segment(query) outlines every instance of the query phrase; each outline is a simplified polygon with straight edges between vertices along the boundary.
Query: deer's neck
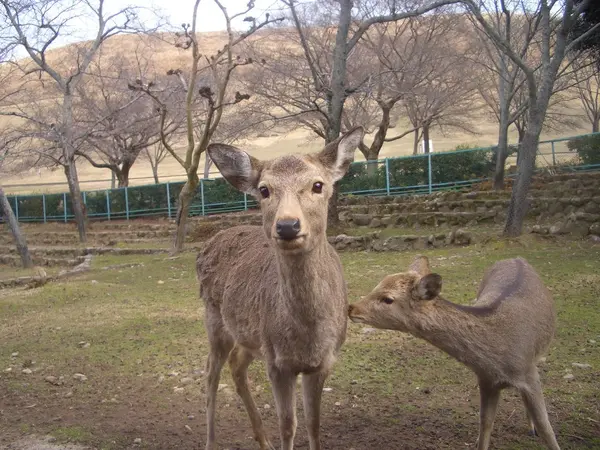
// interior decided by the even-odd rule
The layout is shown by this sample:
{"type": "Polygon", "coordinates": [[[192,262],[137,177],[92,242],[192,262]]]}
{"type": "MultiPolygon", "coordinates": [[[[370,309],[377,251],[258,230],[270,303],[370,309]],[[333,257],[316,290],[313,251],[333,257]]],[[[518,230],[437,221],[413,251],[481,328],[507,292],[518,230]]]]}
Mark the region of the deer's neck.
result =
{"type": "Polygon", "coordinates": [[[308,252],[296,255],[290,255],[277,253],[277,262],[279,277],[280,300],[283,307],[298,319],[309,321],[329,312],[332,303],[339,297],[343,299],[343,280],[338,260],[332,256],[327,243],[323,243],[308,252]]]}
{"type": "Polygon", "coordinates": [[[471,307],[454,304],[438,297],[436,306],[428,311],[411,332],[416,335],[426,340],[443,351],[477,371],[488,358],[490,352],[488,335],[494,332],[493,319],[488,312],[477,307],[471,307]]]}

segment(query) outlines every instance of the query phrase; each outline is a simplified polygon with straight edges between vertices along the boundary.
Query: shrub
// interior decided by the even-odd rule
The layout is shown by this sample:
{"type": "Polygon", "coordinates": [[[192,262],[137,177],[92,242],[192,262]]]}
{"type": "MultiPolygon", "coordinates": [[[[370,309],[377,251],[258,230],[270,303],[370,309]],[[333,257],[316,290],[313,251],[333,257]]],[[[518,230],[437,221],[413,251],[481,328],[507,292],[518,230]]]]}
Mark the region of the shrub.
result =
{"type": "Polygon", "coordinates": [[[567,145],[570,151],[576,152],[583,165],[600,164],[600,134],[595,135],[591,135],[575,138],[568,141],[567,145]]]}

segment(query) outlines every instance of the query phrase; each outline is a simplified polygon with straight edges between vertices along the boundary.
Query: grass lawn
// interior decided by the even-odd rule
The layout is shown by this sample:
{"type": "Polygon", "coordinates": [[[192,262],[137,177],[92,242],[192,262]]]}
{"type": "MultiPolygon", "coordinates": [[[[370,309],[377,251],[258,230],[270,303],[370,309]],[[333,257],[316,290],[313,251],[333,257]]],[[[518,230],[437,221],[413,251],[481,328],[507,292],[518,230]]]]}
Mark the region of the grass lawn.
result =
{"type": "MultiPolygon", "coordinates": [[[[202,310],[194,270],[194,252],[174,259],[161,255],[95,257],[92,271],[75,279],[47,285],[34,290],[0,290],[0,448],[25,435],[50,433],[60,441],[80,442],[109,450],[130,447],[136,438],[143,439],[138,448],[167,449],[202,448],[205,442],[203,369],[207,352],[202,310]],[[136,267],[106,270],[101,267],[129,263],[144,263],[136,267]],[[85,382],[72,378],[75,373],[85,374],[85,382]]],[[[396,332],[372,331],[350,323],[348,338],[323,397],[323,446],[327,449],[443,449],[476,448],[479,400],[475,377],[467,369],[423,341],[396,332]]],[[[600,246],[581,241],[551,241],[528,237],[520,240],[490,242],[484,245],[426,251],[433,268],[444,277],[444,296],[461,304],[472,301],[485,268],[498,259],[522,255],[537,269],[555,296],[559,328],[541,372],[550,418],[563,449],[600,448],[600,246]],[[573,363],[589,364],[592,368],[576,368],[573,363]]],[[[367,293],[385,274],[405,270],[415,253],[347,253],[342,254],[351,303],[367,293]]],[[[224,370],[218,400],[218,448],[257,449],[242,403],[235,394],[228,369],[224,370]]],[[[494,429],[492,447],[496,449],[542,449],[541,440],[527,436],[528,423],[518,395],[505,390],[494,429]]],[[[275,409],[262,362],[251,366],[252,389],[275,446],[279,445],[275,409]]],[[[299,398],[299,423],[295,448],[308,449],[299,398]]]]}

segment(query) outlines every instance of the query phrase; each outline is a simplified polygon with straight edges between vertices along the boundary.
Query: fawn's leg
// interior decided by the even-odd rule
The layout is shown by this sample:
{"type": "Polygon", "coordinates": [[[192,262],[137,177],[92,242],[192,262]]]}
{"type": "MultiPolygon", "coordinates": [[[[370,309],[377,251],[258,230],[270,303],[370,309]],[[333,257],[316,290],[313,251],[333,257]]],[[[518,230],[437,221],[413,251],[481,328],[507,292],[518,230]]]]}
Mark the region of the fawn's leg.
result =
{"type": "Polygon", "coordinates": [[[328,375],[328,372],[318,372],[310,374],[302,374],[302,381],[304,412],[309,440],[309,446],[310,450],[321,450],[320,439],[320,411],[322,391],[324,383],[328,375]]]}
{"type": "Polygon", "coordinates": [[[281,450],[292,450],[297,423],[296,420],[296,405],[295,390],[297,374],[285,370],[281,370],[271,364],[268,369],[269,377],[272,385],[274,397],[278,415],[281,441],[281,450]]]}
{"type": "Polygon", "coordinates": [[[253,355],[249,351],[238,345],[236,345],[230,353],[228,361],[231,369],[233,379],[235,383],[237,392],[244,404],[251,422],[254,434],[254,438],[259,444],[261,450],[275,450],[268,440],[264,428],[260,414],[252,397],[248,384],[247,369],[249,365],[254,359],[253,355]]]}
{"type": "Polygon", "coordinates": [[[479,381],[480,399],[480,419],[478,443],[478,450],[487,450],[489,446],[500,394],[500,389],[481,380],[479,381]]]}
{"type": "Polygon", "coordinates": [[[553,450],[560,450],[558,443],[548,417],[537,368],[534,367],[531,372],[526,386],[519,387],[520,392],[527,411],[528,415],[533,423],[537,433],[545,442],[548,447],[553,450]]]}

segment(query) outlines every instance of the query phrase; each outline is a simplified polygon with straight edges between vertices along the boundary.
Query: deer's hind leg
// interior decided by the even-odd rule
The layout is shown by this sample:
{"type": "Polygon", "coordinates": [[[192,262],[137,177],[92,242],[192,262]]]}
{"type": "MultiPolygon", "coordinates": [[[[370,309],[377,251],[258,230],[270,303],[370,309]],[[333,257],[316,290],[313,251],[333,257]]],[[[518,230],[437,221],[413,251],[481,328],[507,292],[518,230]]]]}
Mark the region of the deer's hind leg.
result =
{"type": "Polygon", "coordinates": [[[560,450],[553,430],[549,420],[542,391],[542,389],[537,368],[534,367],[529,375],[527,379],[527,384],[523,386],[519,386],[519,390],[527,411],[527,415],[533,423],[535,431],[545,442],[548,447],[553,450],[560,450]]]}
{"type": "Polygon", "coordinates": [[[210,348],[205,371],[207,375],[206,382],[206,405],[207,437],[206,450],[216,450],[215,416],[216,412],[216,397],[222,368],[227,358],[233,347],[234,343],[231,337],[224,328],[218,309],[214,306],[206,305],[205,321],[210,348]]]}
{"type": "Polygon", "coordinates": [[[496,415],[501,390],[500,388],[480,379],[479,381],[480,399],[480,421],[478,443],[478,450],[487,450],[489,446],[493,427],[496,415]]]}
{"type": "Polygon", "coordinates": [[[270,443],[266,435],[260,414],[252,397],[248,384],[247,370],[254,357],[249,351],[240,345],[236,344],[229,354],[229,363],[233,379],[235,383],[237,393],[241,398],[245,406],[251,422],[254,434],[254,438],[259,444],[261,450],[274,450],[274,448],[270,443]]]}

